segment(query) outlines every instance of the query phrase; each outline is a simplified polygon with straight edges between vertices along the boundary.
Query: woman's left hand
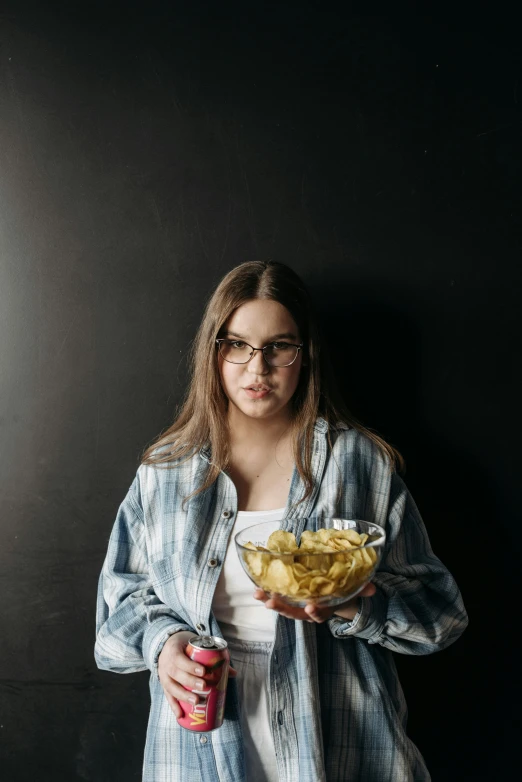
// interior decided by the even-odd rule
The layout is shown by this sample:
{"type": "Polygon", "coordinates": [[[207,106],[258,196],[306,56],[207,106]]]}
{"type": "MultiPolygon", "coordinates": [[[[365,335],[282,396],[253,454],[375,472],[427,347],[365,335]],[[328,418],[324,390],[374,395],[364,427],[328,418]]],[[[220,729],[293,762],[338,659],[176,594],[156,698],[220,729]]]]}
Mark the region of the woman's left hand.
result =
{"type": "Polygon", "coordinates": [[[281,615],[291,619],[320,623],[325,622],[334,615],[345,619],[352,620],[357,613],[359,606],[358,597],[371,597],[376,591],[375,585],[369,582],[356,597],[346,603],[335,606],[321,606],[311,602],[303,608],[290,605],[276,597],[270,597],[267,593],[260,589],[256,589],[253,596],[264,603],[267,608],[274,610],[281,615]]]}

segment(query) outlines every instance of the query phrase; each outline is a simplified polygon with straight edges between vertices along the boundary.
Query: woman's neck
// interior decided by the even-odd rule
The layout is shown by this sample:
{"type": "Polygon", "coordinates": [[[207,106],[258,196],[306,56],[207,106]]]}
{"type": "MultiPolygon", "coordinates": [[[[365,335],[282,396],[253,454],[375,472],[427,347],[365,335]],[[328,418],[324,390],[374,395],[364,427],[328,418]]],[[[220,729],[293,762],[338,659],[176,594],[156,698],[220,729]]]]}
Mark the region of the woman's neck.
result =
{"type": "Polygon", "coordinates": [[[232,447],[251,446],[254,442],[257,447],[264,447],[269,448],[276,445],[291,432],[291,420],[289,415],[279,416],[272,418],[253,419],[244,415],[238,411],[229,410],[228,418],[230,442],[232,447]]]}
{"type": "Polygon", "coordinates": [[[245,511],[280,508],[286,505],[294,466],[291,419],[282,416],[272,419],[253,419],[246,416],[238,417],[233,414],[229,418],[230,442],[230,451],[227,471],[236,488],[238,500],[238,509],[245,511]]]}

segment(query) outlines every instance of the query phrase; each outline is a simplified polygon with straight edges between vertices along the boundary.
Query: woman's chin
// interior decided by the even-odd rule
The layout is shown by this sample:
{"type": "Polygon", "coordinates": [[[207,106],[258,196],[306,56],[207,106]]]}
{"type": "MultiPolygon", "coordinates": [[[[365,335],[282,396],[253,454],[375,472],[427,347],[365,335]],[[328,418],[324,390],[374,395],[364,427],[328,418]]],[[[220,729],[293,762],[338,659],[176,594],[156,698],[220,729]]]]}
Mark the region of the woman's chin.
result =
{"type": "Polygon", "coordinates": [[[288,405],[274,405],[272,399],[269,404],[262,399],[257,400],[252,400],[245,404],[243,401],[241,404],[234,403],[234,406],[239,413],[248,418],[255,420],[272,419],[280,416],[285,418],[289,415],[288,405]]]}

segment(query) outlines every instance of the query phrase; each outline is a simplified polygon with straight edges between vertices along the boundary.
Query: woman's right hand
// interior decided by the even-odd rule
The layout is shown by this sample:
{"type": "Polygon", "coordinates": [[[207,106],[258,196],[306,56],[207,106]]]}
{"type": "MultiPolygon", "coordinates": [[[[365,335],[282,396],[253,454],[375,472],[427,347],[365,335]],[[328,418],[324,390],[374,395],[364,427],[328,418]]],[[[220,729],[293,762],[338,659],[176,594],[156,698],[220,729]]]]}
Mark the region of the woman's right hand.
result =
{"type": "MultiPolygon", "coordinates": [[[[179,700],[196,704],[200,701],[198,694],[189,691],[195,690],[200,691],[205,690],[207,684],[203,678],[206,672],[204,667],[200,664],[195,662],[185,653],[189,640],[194,637],[195,633],[191,631],[180,631],[170,636],[164,645],[158,659],[158,674],[168,702],[176,718],[180,718],[183,713],[179,704],[179,700]]],[[[236,671],[230,667],[229,676],[236,676],[236,671]]]]}

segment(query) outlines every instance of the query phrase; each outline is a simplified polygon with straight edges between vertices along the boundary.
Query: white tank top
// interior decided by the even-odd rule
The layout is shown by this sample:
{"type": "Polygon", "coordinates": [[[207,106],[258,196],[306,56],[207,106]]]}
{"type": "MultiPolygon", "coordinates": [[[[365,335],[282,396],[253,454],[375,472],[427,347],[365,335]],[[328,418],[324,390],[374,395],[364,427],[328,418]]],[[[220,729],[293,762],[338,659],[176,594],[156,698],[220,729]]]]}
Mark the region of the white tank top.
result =
{"type": "Polygon", "coordinates": [[[240,562],[234,540],[235,535],[249,526],[267,521],[280,521],[283,517],[285,508],[263,511],[238,512],[229,542],[225,559],[217,584],[212,605],[213,612],[225,637],[249,641],[259,641],[270,642],[274,641],[275,612],[265,608],[263,603],[253,598],[253,593],[256,587],[246,574],[240,562]]]}

